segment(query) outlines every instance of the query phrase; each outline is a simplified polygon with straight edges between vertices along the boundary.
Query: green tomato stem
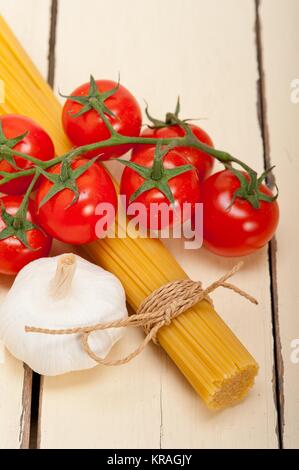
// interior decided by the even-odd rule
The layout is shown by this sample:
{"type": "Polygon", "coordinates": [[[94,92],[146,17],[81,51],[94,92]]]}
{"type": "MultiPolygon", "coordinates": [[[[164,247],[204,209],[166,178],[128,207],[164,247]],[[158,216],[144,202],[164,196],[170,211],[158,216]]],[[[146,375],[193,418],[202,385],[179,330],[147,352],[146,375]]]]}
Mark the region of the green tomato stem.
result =
{"type": "Polygon", "coordinates": [[[36,168],[31,168],[33,169],[23,170],[16,173],[12,173],[0,172],[0,176],[1,174],[3,177],[0,181],[0,188],[1,190],[1,185],[5,184],[11,181],[19,178],[23,176],[29,176],[34,174],[36,170],[34,169],[36,168]]]}
{"type": "MultiPolygon", "coordinates": [[[[41,167],[47,162],[40,160],[39,159],[26,154],[21,152],[9,149],[9,154],[13,154],[13,155],[21,157],[26,160],[31,162],[35,165],[41,167]]],[[[3,151],[4,155],[6,153],[5,150],[3,151]]]]}
{"type": "Polygon", "coordinates": [[[34,168],[17,172],[17,173],[6,174],[0,182],[0,185],[8,182],[22,176],[28,176],[34,174],[36,168],[41,168],[45,170],[53,166],[62,162],[67,158],[72,159],[92,151],[103,149],[110,146],[115,146],[128,144],[135,145],[140,145],[144,144],[151,145],[155,145],[159,144],[162,146],[172,145],[172,147],[192,147],[201,150],[215,158],[220,162],[224,164],[235,163],[241,166],[245,171],[251,175],[256,175],[256,172],[245,163],[226,152],[221,151],[211,147],[201,142],[191,133],[186,134],[184,137],[159,139],[160,138],[132,137],[124,136],[115,132],[114,131],[109,139],[102,141],[78,147],[62,155],[47,161],[43,161],[22,153],[20,152],[15,152],[15,154],[26,159],[34,164],[34,168]]]}
{"type": "Polygon", "coordinates": [[[35,174],[24,196],[21,204],[15,216],[15,219],[13,223],[14,228],[16,229],[20,228],[23,222],[26,218],[26,217],[28,206],[30,195],[33,190],[36,183],[40,175],[40,173],[39,169],[35,169],[35,174]]]}

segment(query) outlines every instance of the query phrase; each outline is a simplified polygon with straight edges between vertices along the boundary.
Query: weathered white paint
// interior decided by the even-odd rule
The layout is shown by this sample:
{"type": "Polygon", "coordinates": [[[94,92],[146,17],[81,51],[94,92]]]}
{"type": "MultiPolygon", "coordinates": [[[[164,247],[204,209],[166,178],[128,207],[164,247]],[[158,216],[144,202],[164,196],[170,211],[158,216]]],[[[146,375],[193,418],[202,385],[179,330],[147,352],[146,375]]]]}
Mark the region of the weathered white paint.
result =
{"type": "MultiPolygon", "coordinates": [[[[19,447],[20,419],[22,411],[22,393],[24,376],[22,363],[21,363],[13,358],[2,348],[1,354],[2,358],[2,363],[0,363],[0,444],[0,448],[19,447]]],[[[10,285],[10,280],[3,276],[0,276],[0,300],[4,297],[10,285]]]]}
{"type": "Polygon", "coordinates": [[[0,13],[6,20],[11,27],[25,49],[30,53],[30,57],[46,78],[48,69],[48,50],[50,19],[50,12],[51,0],[26,0],[26,3],[22,0],[9,0],[11,1],[0,0],[0,13]]]}
{"type": "Polygon", "coordinates": [[[5,347],[3,342],[1,340],[0,343],[0,364],[4,364],[5,360],[5,347]]]}
{"type": "Polygon", "coordinates": [[[294,339],[299,339],[299,317],[298,312],[299,294],[297,280],[297,273],[299,262],[298,237],[299,225],[298,219],[299,207],[298,185],[299,167],[299,134],[298,130],[299,122],[299,103],[296,99],[299,95],[299,59],[298,55],[299,45],[299,2],[295,0],[282,1],[278,0],[263,0],[261,6],[263,52],[267,109],[267,121],[269,132],[269,141],[271,164],[276,164],[275,174],[277,183],[280,189],[280,199],[281,218],[280,227],[277,233],[277,275],[279,319],[284,371],[283,381],[284,387],[284,444],[286,448],[299,448],[299,363],[292,363],[291,358],[292,349],[291,344],[294,339]],[[297,83],[297,93],[293,88],[297,83]]]}

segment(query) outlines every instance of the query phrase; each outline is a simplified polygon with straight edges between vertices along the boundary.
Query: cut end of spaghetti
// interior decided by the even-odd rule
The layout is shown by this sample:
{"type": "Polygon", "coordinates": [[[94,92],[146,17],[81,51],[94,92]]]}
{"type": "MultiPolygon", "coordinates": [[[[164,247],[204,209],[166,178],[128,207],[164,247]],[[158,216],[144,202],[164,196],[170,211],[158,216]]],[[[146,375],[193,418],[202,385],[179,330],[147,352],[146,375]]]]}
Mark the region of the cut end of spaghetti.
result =
{"type": "Polygon", "coordinates": [[[220,383],[214,383],[217,387],[216,392],[212,395],[207,403],[208,408],[215,410],[219,410],[233,405],[239,402],[245,398],[250,390],[254,384],[255,378],[258,372],[258,364],[252,364],[234,374],[233,376],[225,379],[220,383]]]}

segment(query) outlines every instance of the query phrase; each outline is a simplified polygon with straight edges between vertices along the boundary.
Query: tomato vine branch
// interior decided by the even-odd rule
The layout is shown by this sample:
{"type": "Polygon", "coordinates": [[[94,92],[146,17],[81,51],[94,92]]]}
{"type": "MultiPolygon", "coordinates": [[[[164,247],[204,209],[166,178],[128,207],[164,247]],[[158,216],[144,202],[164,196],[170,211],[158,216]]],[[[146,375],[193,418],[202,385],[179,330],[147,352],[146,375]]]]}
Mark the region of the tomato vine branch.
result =
{"type": "Polygon", "coordinates": [[[112,96],[119,89],[119,83],[112,89],[105,92],[100,92],[93,77],[91,75],[88,95],[74,95],[65,97],[82,105],[82,109],[72,117],[77,117],[93,109],[97,112],[111,134],[108,139],[75,148],[64,154],[47,161],[43,161],[21,152],[13,150],[13,145],[19,142],[26,134],[21,135],[13,139],[6,139],[0,124],[0,158],[6,159],[17,171],[12,173],[1,171],[0,190],[2,185],[20,177],[34,175],[37,169],[45,177],[52,181],[56,178],[52,195],[65,187],[69,187],[77,196],[75,176],[71,176],[70,162],[74,159],[89,152],[99,151],[98,159],[101,155],[100,150],[110,146],[141,145],[147,144],[165,148],[174,147],[191,147],[206,153],[220,162],[227,168],[231,169],[238,178],[241,184],[240,190],[234,196],[246,199],[255,207],[259,207],[259,201],[264,199],[259,190],[263,175],[259,179],[256,171],[242,161],[228,153],[214,148],[200,141],[194,134],[187,121],[179,119],[180,103],[179,98],[174,113],[167,113],[165,121],[154,119],[149,113],[147,105],[146,114],[154,128],[175,125],[179,126],[185,131],[185,136],[173,138],[159,138],[138,136],[134,137],[122,135],[116,131],[109,119],[117,119],[110,109],[105,104],[106,99],[112,96]],[[32,163],[32,168],[24,170],[18,168],[14,160],[14,156],[20,157],[32,163]],[[57,164],[61,164],[61,174],[54,176],[45,171],[57,164]],[[64,176],[65,163],[68,162],[69,173],[67,181],[64,176]],[[232,167],[232,163],[240,166],[242,171],[232,167]],[[248,182],[241,172],[248,174],[248,182]]]}
{"type": "MultiPolygon", "coordinates": [[[[199,141],[196,136],[191,133],[182,137],[172,138],[162,138],[132,137],[124,136],[118,133],[113,128],[113,134],[109,139],[91,144],[78,147],[62,155],[47,161],[42,161],[21,152],[13,151],[14,155],[21,157],[33,163],[34,167],[47,169],[57,164],[61,163],[66,159],[72,159],[91,151],[100,150],[110,146],[115,146],[129,144],[137,145],[142,144],[155,145],[159,144],[165,146],[170,145],[174,147],[192,147],[205,152],[224,164],[233,163],[240,165],[248,174],[256,174],[256,172],[246,164],[228,153],[211,147],[199,141]]],[[[0,180],[0,185],[22,176],[28,176],[34,174],[35,170],[32,168],[27,170],[21,171],[15,173],[1,172],[0,173],[4,178],[0,180]]],[[[112,127],[107,118],[108,127],[110,131],[112,127]]]]}

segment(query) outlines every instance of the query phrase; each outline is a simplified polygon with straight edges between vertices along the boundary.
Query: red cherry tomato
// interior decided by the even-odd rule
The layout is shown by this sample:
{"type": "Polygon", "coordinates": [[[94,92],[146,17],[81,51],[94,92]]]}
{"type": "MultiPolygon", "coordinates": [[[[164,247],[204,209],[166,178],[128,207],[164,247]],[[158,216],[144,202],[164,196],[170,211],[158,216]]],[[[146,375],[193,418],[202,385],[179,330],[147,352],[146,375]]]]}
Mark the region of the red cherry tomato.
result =
{"type": "MultiPolygon", "coordinates": [[[[199,178],[201,181],[210,175],[212,169],[214,164],[214,158],[202,151],[191,147],[177,147],[175,149],[179,154],[187,159],[190,163],[194,165],[197,170],[199,178]]],[[[185,135],[185,131],[178,125],[173,125],[160,128],[150,128],[148,127],[143,130],[141,134],[142,137],[159,138],[171,138],[182,137],[185,135]]],[[[203,143],[213,148],[213,143],[210,137],[204,130],[197,126],[189,123],[189,126],[192,130],[193,134],[203,143]]],[[[138,152],[141,146],[139,145],[135,147],[138,152]]]]}
{"type": "MultiPolygon", "coordinates": [[[[98,238],[96,232],[96,225],[101,217],[96,214],[96,208],[101,203],[108,203],[112,205],[115,216],[117,204],[117,195],[111,178],[107,171],[99,163],[93,163],[82,175],[77,178],[77,183],[79,194],[78,200],[72,204],[74,197],[74,193],[69,189],[63,189],[50,199],[38,209],[42,201],[54,184],[47,179],[44,179],[36,194],[36,207],[39,222],[46,232],[52,235],[53,237],[66,243],[75,244],[81,244],[90,242],[98,238]]],[[[77,169],[88,162],[88,159],[81,158],[74,161],[71,166],[73,170],[77,169]]],[[[50,173],[59,174],[62,166],[59,164],[50,169],[50,173]]],[[[109,225],[113,222],[114,216],[110,218],[107,216],[109,225]]]]}
{"type": "MultiPolygon", "coordinates": [[[[52,239],[38,228],[34,228],[25,232],[27,242],[31,249],[26,247],[16,236],[11,236],[0,241],[0,272],[6,274],[14,275],[19,271],[27,264],[32,261],[42,257],[48,256],[51,247],[52,239]]],[[[22,201],[22,196],[3,196],[0,200],[9,215],[14,216],[19,208],[22,201]]],[[[34,208],[34,203],[30,200],[26,216],[27,220],[35,224],[37,223],[34,208]]],[[[0,232],[7,227],[0,214],[0,232]]]]}
{"type": "MultiPolygon", "coordinates": [[[[273,236],[277,227],[279,218],[279,209],[276,201],[270,202],[260,201],[260,208],[254,208],[247,200],[237,197],[231,206],[230,205],[235,191],[240,187],[240,183],[237,177],[227,170],[216,173],[208,178],[203,185],[202,196],[204,219],[203,229],[204,237],[204,245],[211,251],[222,256],[243,256],[254,252],[269,242],[273,236]]],[[[258,190],[268,196],[272,196],[271,192],[263,183],[258,190]]]]}
{"type": "MultiPolygon", "coordinates": [[[[110,136],[110,132],[96,110],[92,109],[78,117],[73,116],[82,109],[82,104],[67,99],[62,112],[62,119],[64,130],[69,138],[75,146],[80,146],[108,139],[110,136]]],[[[138,103],[132,94],[120,84],[118,90],[110,97],[104,101],[105,106],[113,113],[115,117],[106,115],[114,129],[121,134],[127,136],[138,136],[140,132],[142,120],[142,115],[138,103]]],[[[121,146],[113,146],[86,153],[86,156],[90,157],[102,154],[101,160],[117,157],[127,152],[133,146],[127,145],[121,146]]],[[[97,80],[96,85],[101,93],[115,88],[117,84],[109,80],[97,80]]],[[[90,83],[85,83],[72,92],[72,96],[87,96],[90,88],[90,83]]]]}
{"type": "MultiPolygon", "coordinates": [[[[146,210],[147,217],[145,222],[147,229],[160,230],[174,224],[174,211],[167,197],[159,189],[153,188],[139,195],[134,201],[136,203],[142,203],[146,210]],[[164,203],[169,209],[169,220],[164,220],[160,213],[155,217],[150,218],[151,212],[151,203],[161,204],[164,203]]],[[[181,210],[183,207],[183,203],[190,203],[191,211],[190,210],[191,218],[194,213],[195,203],[200,202],[200,185],[198,175],[195,169],[169,179],[168,183],[175,202],[174,207],[178,207],[179,203],[181,210]]],[[[134,170],[130,168],[126,167],[122,175],[120,187],[120,194],[126,196],[127,210],[130,208],[130,198],[141,186],[146,180],[134,170]]],[[[153,164],[155,152],[155,148],[151,146],[145,146],[142,148],[134,151],[131,161],[147,168],[151,168],[153,164]]],[[[175,150],[171,150],[164,156],[163,163],[164,169],[172,169],[189,163],[180,153],[175,150]]],[[[182,216],[182,222],[188,219],[182,216]]]]}
{"type": "MultiPolygon", "coordinates": [[[[13,149],[44,161],[51,160],[54,156],[54,146],[50,137],[39,125],[29,118],[21,115],[8,114],[0,116],[0,120],[2,124],[3,133],[7,139],[12,139],[28,131],[28,134],[18,143],[13,148],[13,149]]],[[[31,176],[18,178],[0,186],[0,192],[12,195],[17,195],[24,194],[32,180],[31,176]]],[[[18,156],[14,156],[15,163],[21,170],[26,170],[32,167],[32,163],[18,156]]],[[[0,171],[15,173],[17,170],[8,162],[4,159],[1,159],[0,164],[0,171]]]]}

